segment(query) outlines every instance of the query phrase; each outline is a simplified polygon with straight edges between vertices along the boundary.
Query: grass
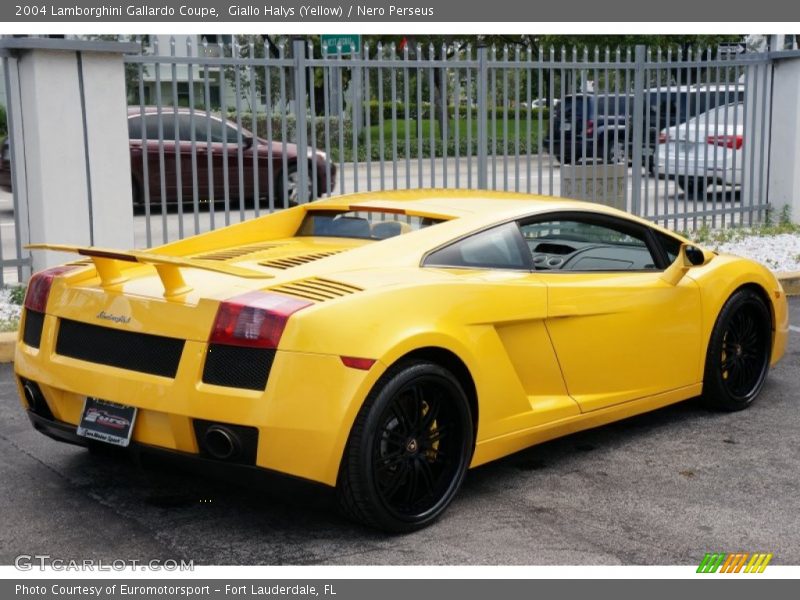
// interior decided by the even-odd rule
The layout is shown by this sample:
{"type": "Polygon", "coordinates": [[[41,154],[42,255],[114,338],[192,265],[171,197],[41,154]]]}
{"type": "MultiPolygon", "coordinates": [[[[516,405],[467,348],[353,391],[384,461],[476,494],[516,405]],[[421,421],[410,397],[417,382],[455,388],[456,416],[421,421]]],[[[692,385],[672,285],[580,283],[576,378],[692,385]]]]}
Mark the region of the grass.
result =
{"type": "MultiPolygon", "coordinates": [[[[395,127],[397,140],[396,151],[398,159],[436,156],[442,157],[446,148],[448,157],[456,154],[456,130],[458,134],[458,151],[461,156],[476,155],[478,145],[478,120],[473,118],[469,123],[466,118],[448,120],[446,142],[442,137],[441,127],[438,121],[425,119],[408,121],[408,132],[410,140],[408,155],[406,151],[406,122],[403,118],[396,121],[385,120],[382,127],[378,124],[371,124],[368,130],[362,133],[358,141],[358,160],[367,160],[366,137],[368,132],[370,143],[370,156],[372,160],[381,159],[381,149],[386,160],[392,158],[393,126],[395,127]],[[433,138],[433,152],[431,152],[431,134],[433,138]],[[471,138],[467,144],[467,135],[470,131],[471,138]],[[381,129],[383,133],[383,144],[381,144],[381,129]]],[[[499,154],[513,154],[518,150],[514,139],[519,139],[519,150],[520,154],[537,153],[540,133],[538,119],[532,119],[530,126],[530,147],[528,143],[528,122],[522,118],[517,122],[511,117],[507,123],[508,136],[501,118],[494,123],[488,120],[487,151],[499,154]],[[515,134],[519,126],[519,137],[515,134]]],[[[343,154],[343,160],[347,162],[354,160],[352,136],[344,135],[343,153],[339,149],[338,132],[331,130],[330,148],[332,161],[338,162],[343,154]]],[[[550,122],[543,118],[542,131],[546,134],[550,122]]]]}

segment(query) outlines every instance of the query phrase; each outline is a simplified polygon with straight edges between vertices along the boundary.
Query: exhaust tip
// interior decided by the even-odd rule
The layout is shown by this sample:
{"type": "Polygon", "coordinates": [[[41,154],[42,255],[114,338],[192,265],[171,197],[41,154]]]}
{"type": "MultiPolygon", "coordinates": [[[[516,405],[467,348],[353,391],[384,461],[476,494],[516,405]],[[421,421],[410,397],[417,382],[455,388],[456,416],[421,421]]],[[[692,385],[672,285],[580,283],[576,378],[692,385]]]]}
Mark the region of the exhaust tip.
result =
{"type": "Polygon", "coordinates": [[[204,445],[207,452],[214,458],[220,460],[229,460],[236,457],[239,454],[241,447],[238,437],[234,432],[227,428],[219,425],[211,425],[206,431],[204,438],[204,445]]]}
{"type": "Polygon", "coordinates": [[[28,405],[29,409],[35,412],[37,407],[37,399],[36,392],[30,382],[26,382],[23,386],[23,391],[24,397],[28,405]]]}

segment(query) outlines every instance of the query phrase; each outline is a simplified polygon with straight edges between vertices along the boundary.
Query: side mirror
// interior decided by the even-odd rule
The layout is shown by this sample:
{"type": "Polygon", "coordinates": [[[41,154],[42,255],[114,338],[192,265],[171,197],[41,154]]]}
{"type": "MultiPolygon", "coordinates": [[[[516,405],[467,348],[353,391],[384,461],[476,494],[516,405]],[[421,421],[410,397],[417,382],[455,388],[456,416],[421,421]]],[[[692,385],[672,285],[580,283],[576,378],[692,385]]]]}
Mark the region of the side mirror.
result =
{"type": "Polygon", "coordinates": [[[689,263],[693,266],[700,266],[706,263],[706,257],[702,250],[696,246],[688,245],[683,245],[682,248],[689,263]]]}
{"type": "Polygon", "coordinates": [[[682,244],[676,259],[661,275],[661,279],[672,285],[677,285],[684,276],[692,267],[701,266],[708,263],[713,257],[713,254],[705,252],[698,247],[690,244],[682,244]]]}
{"type": "Polygon", "coordinates": [[[252,136],[243,136],[242,139],[242,143],[243,149],[248,149],[252,147],[254,143],[254,140],[252,136]]]}

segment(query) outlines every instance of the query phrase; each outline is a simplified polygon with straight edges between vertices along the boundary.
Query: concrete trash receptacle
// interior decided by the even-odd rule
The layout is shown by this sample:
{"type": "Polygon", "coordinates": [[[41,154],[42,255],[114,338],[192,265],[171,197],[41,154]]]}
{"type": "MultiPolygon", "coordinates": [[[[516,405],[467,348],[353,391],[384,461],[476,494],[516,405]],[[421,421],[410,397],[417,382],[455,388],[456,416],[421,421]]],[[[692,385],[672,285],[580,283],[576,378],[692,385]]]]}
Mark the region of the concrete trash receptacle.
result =
{"type": "Polygon", "coordinates": [[[627,210],[625,194],[627,166],[621,163],[588,162],[574,165],[562,165],[560,169],[561,179],[561,197],[590,201],[623,210],[627,210]]]}

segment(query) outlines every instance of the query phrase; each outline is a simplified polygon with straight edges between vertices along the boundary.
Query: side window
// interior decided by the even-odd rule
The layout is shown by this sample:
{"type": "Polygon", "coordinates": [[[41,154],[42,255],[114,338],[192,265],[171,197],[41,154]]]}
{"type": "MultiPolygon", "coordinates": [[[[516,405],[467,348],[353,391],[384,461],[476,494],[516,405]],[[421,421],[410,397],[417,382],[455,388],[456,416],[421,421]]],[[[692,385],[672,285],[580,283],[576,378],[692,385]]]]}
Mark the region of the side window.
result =
{"type": "Polygon", "coordinates": [[[129,117],[128,122],[129,139],[137,140],[142,139],[142,132],[141,127],[142,121],[140,116],[133,117],[129,117]]]}
{"type": "Polygon", "coordinates": [[[657,270],[657,262],[646,242],[646,231],[634,224],[605,220],[577,217],[546,220],[538,220],[522,225],[520,229],[533,258],[534,267],[538,270],[561,271],[628,271],[657,270]]]}
{"type": "Polygon", "coordinates": [[[509,223],[470,236],[432,253],[426,259],[424,265],[431,266],[495,269],[527,270],[531,268],[529,255],[521,240],[518,225],[514,223],[509,223]]]}
{"type": "Polygon", "coordinates": [[[231,126],[226,123],[215,118],[202,117],[198,118],[197,117],[196,129],[198,132],[198,138],[205,140],[207,139],[207,128],[210,124],[211,135],[210,136],[211,142],[218,143],[222,143],[226,142],[230,144],[237,144],[237,132],[236,128],[231,126]]]}
{"type": "Polygon", "coordinates": [[[669,235],[656,231],[654,233],[659,244],[666,255],[670,264],[675,261],[680,251],[681,241],[669,235]]]}
{"type": "MultiPolygon", "coordinates": [[[[147,114],[145,117],[145,129],[144,133],[149,141],[157,141],[159,138],[159,118],[157,114],[147,114]]],[[[173,113],[162,113],[160,121],[163,134],[164,141],[174,141],[175,133],[175,121],[173,113]]],[[[142,134],[142,120],[140,115],[129,117],[128,122],[129,139],[138,140],[143,139],[142,134]]]]}

